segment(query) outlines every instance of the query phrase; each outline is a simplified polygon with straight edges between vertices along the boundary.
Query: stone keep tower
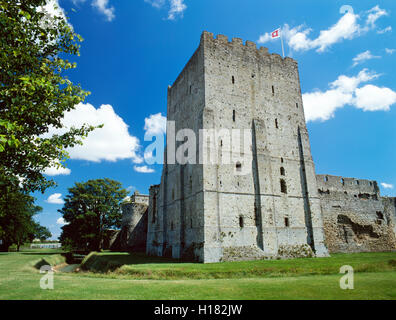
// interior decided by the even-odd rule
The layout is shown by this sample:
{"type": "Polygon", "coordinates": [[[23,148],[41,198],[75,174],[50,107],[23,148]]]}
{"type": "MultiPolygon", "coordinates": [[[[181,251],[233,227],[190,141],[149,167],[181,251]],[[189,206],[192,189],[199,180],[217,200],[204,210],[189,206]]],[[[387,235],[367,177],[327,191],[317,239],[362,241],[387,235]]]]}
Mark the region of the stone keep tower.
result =
{"type": "MultiPolygon", "coordinates": [[[[174,121],[176,134],[182,129],[191,129],[199,138],[201,129],[245,129],[251,131],[251,138],[244,150],[247,161],[235,161],[228,164],[217,163],[211,164],[169,163],[175,151],[170,149],[170,139],[176,139],[170,134],[168,122],[167,146],[161,184],[150,189],[147,246],[147,254],[193,259],[203,262],[212,262],[272,257],[289,257],[310,255],[323,256],[329,255],[324,244],[324,233],[317,184],[303,108],[297,63],[291,58],[282,59],[278,54],[269,54],[266,48],[257,49],[256,44],[248,41],[244,45],[241,39],[235,38],[229,43],[227,37],[204,32],[201,37],[200,45],[172,86],[168,88],[168,121],[174,121]],[[237,174],[243,170],[248,174],[237,174]]],[[[221,137],[215,141],[216,151],[211,145],[197,139],[196,144],[197,159],[202,159],[200,149],[221,159],[231,148],[230,144],[223,142],[221,137]]],[[[239,152],[231,157],[237,160],[239,152]]],[[[176,142],[176,148],[184,142],[176,142]]]]}

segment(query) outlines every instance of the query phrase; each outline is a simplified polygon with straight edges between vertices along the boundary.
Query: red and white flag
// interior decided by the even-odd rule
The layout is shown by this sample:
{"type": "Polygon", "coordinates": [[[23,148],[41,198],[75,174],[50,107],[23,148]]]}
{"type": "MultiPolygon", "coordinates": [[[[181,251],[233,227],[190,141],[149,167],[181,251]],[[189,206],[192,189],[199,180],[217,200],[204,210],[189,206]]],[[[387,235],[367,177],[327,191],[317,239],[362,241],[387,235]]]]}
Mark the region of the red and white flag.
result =
{"type": "Polygon", "coordinates": [[[271,35],[272,39],[279,38],[280,36],[280,28],[276,30],[271,33],[271,35]]]}

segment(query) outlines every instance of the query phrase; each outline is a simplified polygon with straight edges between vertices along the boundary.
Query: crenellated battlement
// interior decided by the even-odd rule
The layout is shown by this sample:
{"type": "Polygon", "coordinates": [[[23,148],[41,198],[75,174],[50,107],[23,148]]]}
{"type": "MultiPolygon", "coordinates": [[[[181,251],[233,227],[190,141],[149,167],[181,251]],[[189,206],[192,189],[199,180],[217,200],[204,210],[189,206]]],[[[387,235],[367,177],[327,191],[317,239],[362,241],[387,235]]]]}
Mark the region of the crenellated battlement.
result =
{"type": "Polygon", "coordinates": [[[288,64],[297,65],[297,61],[289,57],[282,58],[279,54],[275,53],[270,54],[267,47],[260,47],[258,48],[256,43],[247,39],[244,44],[243,39],[239,38],[233,38],[230,42],[227,36],[219,34],[215,37],[213,33],[204,31],[201,36],[201,45],[207,43],[211,43],[230,46],[232,48],[242,48],[251,52],[256,53],[262,57],[271,58],[271,61],[276,62],[282,62],[288,64]]]}
{"type": "Polygon", "coordinates": [[[269,53],[268,48],[260,46],[259,49],[254,41],[246,40],[244,44],[243,39],[235,37],[230,41],[228,37],[220,34],[215,36],[210,32],[204,31],[201,35],[200,45],[186,64],[181,72],[171,86],[168,87],[168,92],[183,79],[186,71],[192,66],[196,65],[203,48],[206,46],[217,46],[222,47],[228,51],[238,52],[240,54],[253,57],[257,58],[258,57],[267,63],[274,65],[278,65],[286,70],[291,69],[295,70],[298,64],[297,61],[289,57],[282,58],[278,53],[269,53]]]}
{"type": "Polygon", "coordinates": [[[318,188],[321,192],[325,193],[334,192],[340,192],[348,194],[352,196],[364,194],[376,195],[379,196],[379,190],[378,185],[376,181],[370,180],[351,178],[344,177],[340,176],[324,175],[316,175],[318,188]]]}

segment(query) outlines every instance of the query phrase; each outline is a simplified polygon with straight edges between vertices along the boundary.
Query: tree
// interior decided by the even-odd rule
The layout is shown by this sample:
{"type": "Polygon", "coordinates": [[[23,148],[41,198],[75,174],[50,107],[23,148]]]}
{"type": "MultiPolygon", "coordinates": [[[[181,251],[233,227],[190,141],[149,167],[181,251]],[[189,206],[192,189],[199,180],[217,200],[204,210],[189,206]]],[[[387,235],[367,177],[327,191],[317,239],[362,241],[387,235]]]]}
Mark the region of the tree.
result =
{"type": "Polygon", "coordinates": [[[52,235],[48,228],[40,225],[41,224],[36,223],[34,227],[34,237],[38,239],[43,242],[49,238],[53,236],[52,235]]]}
{"type": "Polygon", "coordinates": [[[51,237],[49,230],[35,222],[33,218],[37,213],[41,212],[42,208],[34,204],[34,198],[25,192],[19,191],[7,194],[7,203],[0,203],[2,207],[7,209],[4,214],[0,216],[0,237],[3,241],[0,251],[7,251],[12,244],[17,244],[17,250],[18,252],[21,245],[26,242],[30,242],[35,238],[43,238],[45,239],[51,237]]]}
{"type": "Polygon", "coordinates": [[[119,228],[121,224],[121,203],[127,194],[126,190],[121,188],[121,183],[107,178],[105,179],[90,180],[84,183],[76,183],[74,187],[68,189],[69,193],[65,198],[65,203],[63,207],[59,212],[63,214],[63,217],[67,224],[62,227],[62,232],[60,239],[63,245],[71,246],[74,248],[91,251],[100,251],[102,247],[102,243],[104,239],[106,230],[114,227],[119,228]]]}
{"type": "Polygon", "coordinates": [[[85,125],[81,128],[67,128],[63,134],[48,136],[49,130],[62,128],[62,120],[65,113],[75,108],[76,105],[84,100],[88,93],[81,89],[80,85],[74,85],[64,74],[77,66],[63,57],[79,55],[81,37],[75,33],[64,17],[49,14],[43,8],[47,0],[0,0],[0,190],[0,197],[8,192],[14,192],[22,182],[24,190],[31,191],[39,190],[43,192],[47,188],[55,184],[52,180],[47,180],[42,173],[46,168],[53,166],[63,166],[64,161],[68,156],[66,149],[82,143],[82,139],[95,127],[85,125]]]}

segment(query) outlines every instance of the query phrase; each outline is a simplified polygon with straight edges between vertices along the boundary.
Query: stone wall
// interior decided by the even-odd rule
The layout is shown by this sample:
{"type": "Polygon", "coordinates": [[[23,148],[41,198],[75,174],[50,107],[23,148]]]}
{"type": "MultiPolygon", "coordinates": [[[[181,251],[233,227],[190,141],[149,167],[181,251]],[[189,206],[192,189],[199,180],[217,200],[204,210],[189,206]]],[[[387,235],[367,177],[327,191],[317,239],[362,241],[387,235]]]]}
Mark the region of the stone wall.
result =
{"type": "Polygon", "coordinates": [[[119,249],[123,251],[134,252],[146,252],[147,238],[148,210],[148,204],[149,196],[136,194],[131,199],[131,201],[122,204],[122,214],[123,212],[121,229],[115,241],[114,249],[119,249]]]}
{"type": "MultiPolygon", "coordinates": [[[[332,252],[373,251],[392,250],[395,245],[395,199],[381,197],[376,182],[337,177],[316,175],[304,113],[297,62],[290,58],[283,58],[276,54],[269,54],[266,48],[257,48],[255,43],[236,38],[229,41],[227,37],[204,32],[198,48],[168,91],[167,110],[167,143],[161,183],[150,188],[150,195],[133,199],[132,214],[125,215],[132,232],[137,231],[138,217],[147,223],[147,237],[146,250],[147,254],[205,262],[214,262],[253,259],[328,256],[328,249],[332,252]],[[195,147],[195,163],[175,163],[175,152],[181,145],[186,148],[195,147]],[[228,142],[221,134],[221,130],[237,130],[250,131],[248,139],[244,140],[244,131],[240,132],[241,142],[233,137],[228,142]],[[202,130],[216,130],[214,136],[202,140],[202,130]],[[231,163],[223,164],[225,158],[231,159],[231,163]],[[170,148],[176,140],[176,150],[170,148]],[[136,206],[137,201],[144,202],[140,207],[136,206]],[[232,149],[240,143],[240,150],[232,149]],[[147,215],[142,213],[148,205],[147,215]]],[[[139,237],[135,235],[129,243],[136,243],[139,237]]]]}
{"type": "MultiPolygon", "coordinates": [[[[174,162],[175,150],[165,150],[165,162],[163,169],[160,186],[150,190],[150,200],[152,204],[155,196],[157,212],[156,219],[152,220],[152,211],[149,212],[148,232],[149,238],[146,251],[150,254],[203,261],[203,224],[203,198],[202,165],[188,163],[182,164],[174,162]]],[[[202,126],[202,114],[204,106],[204,64],[202,47],[199,47],[189,61],[173,84],[168,89],[167,112],[167,121],[174,121],[176,133],[187,128],[193,132],[195,137],[199,137],[199,130],[202,126]]],[[[184,136],[178,137],[172,136],[169,126],[167,132],[167,149],[171,140],[176,141],[176,148],[184,142],[184,136]]],[[[195,141],[197,158],[199,149],[199,140],[195,141]]]]}
{"type": "Polygon", "coordinates": [[[203,124],[205,129],[245,129],[253,134],[244,152],[235,152],[230,148],[235,142],[227,143],[223,140],[216,141],[215,149],[208,150],[209,154],[218,154],[218,164],[221,158],[231,153],[232,163],[228,165],[220,164],[204,165],[203,178],[204,189],[205,243],[204,250],[205,262],[234,259],[229,252],[243,252],[245,256],[267,256],[271,257],[304,254],[299,248],[309,245],[319,256],[327,256],[327,250],[324,245],[324,236],[314,169],[304,115],[297,62],[290,58],[283,58],[276,54],[269,54],[266,48],[257,49],[255,43],[236,38],[229,41],[227,37],[220,35],[214,38],[212,33],[203,33],[201,43],[204,51],[205,67],[205,104],[203,124]],[[237,164],[241,166],[241,170],[247,174],[237,174],[237,164]]]}
{"type": "Polygon", "coordinates": [[[328,248],[330,252],[356,252],[387,251],[396,249],[395,228],[395,210],[396,198],[391,198],[381,197],[378,186],[376,181],[373,181],[336,176],[324,175],[317,175],[318,191],[320,195],[326,242],[328,248]]]}
{"type": "Polygon", "coordinates": [[[170,140],[176,140],[176,147],[186,142],[183,135],[174,137],[168,127],[164,166],[160,186],[150,190],[150,201],[147,250],[148,254],[167,255],[177,258],[186,258],[204,262],[213,262],[236,259],[240,255],[259,258],[264,257],[288,256],[302,252],[301,248],[307,245],[319,256],[328,255],[323,240],[323,230],[313,162],[304,117],[297,62],[290,58],[282,59],[278,54],[269,54],[266,48],[257,49],[255,43],[248,41],[244,44],[241,39],[235,38],[230,41],[225,36],[219,35],[215,39],[211,33],[203,32],[198,48],[176,80],[168,89],[168,121],[175,121],[175,133],[182,129],[189,129],[198,138],[202,129],[246,129],[252,133],[245,154],[230,149],[232,141],[228,144],[220,139],[214,141],[214,147],[196,139],[196,159],[202,160],[201,150],[215,157],[218,164],[172,164],[170,160],[174,157],[175,151],[169,150],[170,140]],[[229,164],[221,164],[220,158],[230,153],[233,161],[229,164]],[[235,173],[238,164],[246,174],[235,173]],[[155,198],[156,213],[152,212],[151,206],[155,198]],[[233,258],[231,252],[237,252],[233,258]]]}

